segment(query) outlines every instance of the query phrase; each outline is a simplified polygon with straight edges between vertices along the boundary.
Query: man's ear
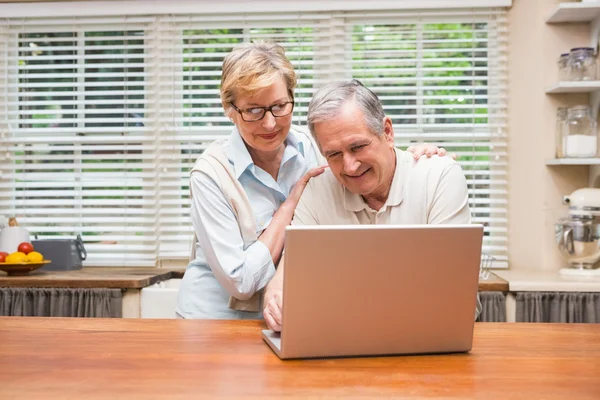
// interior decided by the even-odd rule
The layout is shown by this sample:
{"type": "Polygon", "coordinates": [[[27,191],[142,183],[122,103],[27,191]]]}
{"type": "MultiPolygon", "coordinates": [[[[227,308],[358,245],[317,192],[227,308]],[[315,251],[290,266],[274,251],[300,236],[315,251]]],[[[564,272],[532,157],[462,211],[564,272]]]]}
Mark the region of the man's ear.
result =
{"type": "Polygon", "coordinates": [[[392,121],[390,117],[389,116],[385,116],[383,122],[383,129],[385,140],[393,149],[394,145],[394,134],[392,121]]]}

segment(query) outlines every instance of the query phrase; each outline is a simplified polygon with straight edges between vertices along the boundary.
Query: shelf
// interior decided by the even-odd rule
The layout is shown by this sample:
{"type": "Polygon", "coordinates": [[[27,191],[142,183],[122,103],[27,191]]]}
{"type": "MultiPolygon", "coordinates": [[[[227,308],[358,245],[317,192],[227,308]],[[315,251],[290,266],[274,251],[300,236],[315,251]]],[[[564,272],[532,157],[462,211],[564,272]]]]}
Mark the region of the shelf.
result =
{"type": "Polygon", "coordinates": [[[595,18],[600,17],[600,1],[594,2],[572,3],[559,3],[556,7],[550,14],[546,20],[546,23],[552,24],[553,23],[566,23],[589,22],[593,21],[595,18]]]}
{"type": "Polygon", "coordinates": [[[552,159],[546,160],[546,165],[550,166],[559,165],[600,165],[600,158],[564,158],[560,159],[552,159]]]}
{"type": "Polygon", "coordinates": [[[558,93],[590,93],[596,91],[600,91],[600,81],[562,81],[547,88],[545,92],[549,94],[558,93]]]}
{"type": "Polygon", "coordinates": [[[594,81],[561,81],[551,86],[546,88],[545,93],[548,94],[565,94],[588,93],[590,94],[589,102],[593,115],[598,115],[600,108],[600,80],[594,81]]]}

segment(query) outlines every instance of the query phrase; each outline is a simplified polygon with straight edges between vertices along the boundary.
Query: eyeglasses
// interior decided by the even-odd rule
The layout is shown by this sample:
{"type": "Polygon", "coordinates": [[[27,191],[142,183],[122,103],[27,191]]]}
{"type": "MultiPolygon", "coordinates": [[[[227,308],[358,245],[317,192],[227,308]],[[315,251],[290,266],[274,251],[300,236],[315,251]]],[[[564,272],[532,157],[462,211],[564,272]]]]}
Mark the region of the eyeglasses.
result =
{"type": "Polygon", "coordinates": [[[267,111],[271,112],[274,117],[283,117],[288,115],[293,112],[294,105],[294,101],[290,101],[282,103],[278,104],[275,104],[269,107],[254,107],[246,109],[240,109],[232,103],[230,103],[234,110],[238,112],[241,116],[244,121],[249,122],[255,122],[263,119],[267,111]]]}

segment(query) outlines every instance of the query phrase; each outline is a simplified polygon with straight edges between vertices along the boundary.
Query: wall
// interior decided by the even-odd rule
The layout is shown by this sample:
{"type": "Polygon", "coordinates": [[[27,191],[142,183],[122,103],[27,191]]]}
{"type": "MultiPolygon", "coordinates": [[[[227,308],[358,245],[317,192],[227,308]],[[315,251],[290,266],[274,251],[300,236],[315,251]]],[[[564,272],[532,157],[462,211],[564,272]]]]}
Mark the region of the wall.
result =
{"type": "Polygon", "coordinates": [[[512,270],[534,269],[539,270],[557,270],[564,265],[554,241],[554,223],[560,217],[566,215],[567,209],[562,203],[562,197],[576,189],[588,185],[589,167],[577,166],[546,167],[545,160],[554,156],[555,113],[557,107],[565,107],[588,103],[588,95],[582,94],[545,95],[544,90],[557,80],[557,59],[560,53],[567,52],[570,48],[589,45],[590,24],[571,24],[547,25],[544,20],[559,1],[555,0],[515,0],[509,14],[509,201],[509,263],[512,270]]]}

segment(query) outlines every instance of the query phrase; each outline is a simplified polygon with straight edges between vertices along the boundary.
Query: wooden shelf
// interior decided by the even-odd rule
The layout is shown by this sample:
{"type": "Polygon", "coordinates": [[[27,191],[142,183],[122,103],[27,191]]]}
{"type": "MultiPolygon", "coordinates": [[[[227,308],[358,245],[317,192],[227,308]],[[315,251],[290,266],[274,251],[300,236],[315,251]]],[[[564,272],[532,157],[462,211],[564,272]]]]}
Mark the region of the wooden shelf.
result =
{"type": "Polygon", "coordinates": [[[555,23],[567,23],[590,22],[594,20],[595,18],[600,17],[600,1],[595,2],[559,3],[546,19],[546,23],[552,24],[555,23]]]}
{"type": "Polygon", "coordinates": [[[546,161],[546,165],[550,166],[561,165],[600,165],[600,158],[564,158],[560,159],[550,159],[546,161]]]}
{"type": "Polygon", "coordinates": [[[600,81],[596,80],[597,81],[562,81],[555,84],[547,88],[545,92],[549,94],[558,93],[589,93],[597,91],[600,91],[600,81]]]}
{"type": "MultiPolygon", "coordinates": [[[[595,49],[599,46],[600,32],[600,0],[594,1],[559,3],[551,11],[546,19],[546,24],[577,23],[588,23],[590,28],[589,42],[585,44],[583,42],[579,47],[587,46],[595,49]]],[[[598,115],[600,108],[600,80],[595,81],[561,81],[547,88],[545,92],[548,94],[588,93],[590,106],[592,110],[593,115],[598,115]]],[[[550,159],[546,161],[546,166],[560,166],[564,165],[579,166],[588,166],[590,171],[589,185],[593,187],[598,183],[596,177],[600,177],[600,157],[595,158],[578,158],[550,159]]]]}

